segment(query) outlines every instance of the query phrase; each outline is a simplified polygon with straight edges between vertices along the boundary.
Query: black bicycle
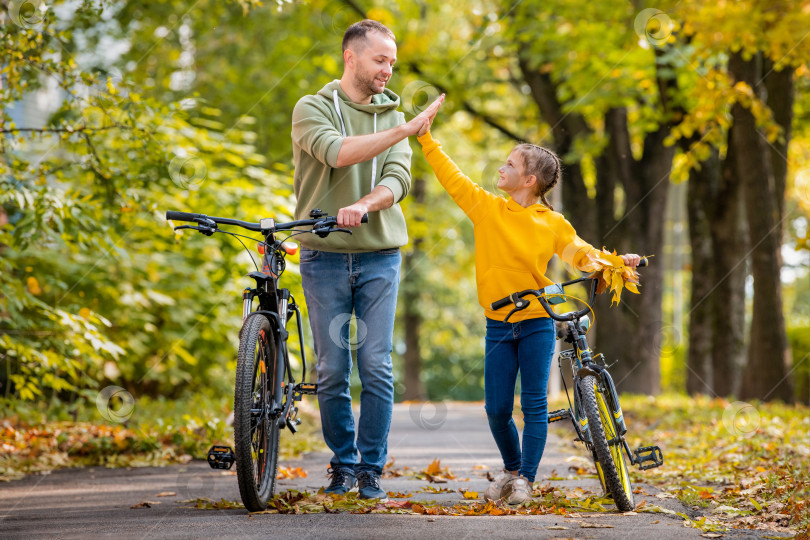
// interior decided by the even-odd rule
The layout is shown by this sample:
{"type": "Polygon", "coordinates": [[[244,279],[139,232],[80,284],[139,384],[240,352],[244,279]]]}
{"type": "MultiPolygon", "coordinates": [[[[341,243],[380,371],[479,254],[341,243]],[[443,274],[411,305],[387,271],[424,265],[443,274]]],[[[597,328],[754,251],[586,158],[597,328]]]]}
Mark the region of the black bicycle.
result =
{"type": "MultiPolygon", "coordinates": [[[[225,446],[215,446],[208,452],[208,463],[215,468],[229,468],[235,461],[241,498],[248,511],[265,510],[268,500],[274,495],[277,475],[280,431],[286,427],[294,434],[301,422],[295,402],[300,401],[303,394],[317,394],[317,384],[305,382],[307,372],[301,312],[289,290],[279,287],[279,280],[286,267],[285,255],[297,253],[297,243],[284,241],[295,235],[309,233],[324,237],[334,232],[352,233],[349,229],[338,228],[336,218],[316,209],[309,213],[312,219],[278,223],[270,217],[255,223],[191,213],[172,211],[166,213],[166,220],[192,222],[197,224],[176,226],[175,230],[194,229],[208,236],[218,232],[234,236],[250,252],[239,237],[257,241],[263,267],[247,275],[255,280],[255,288],[247,288],[242,292],[243,304],[234,396],[234,451],[225,446]],[[302,382],[296,382],[290,364],[287,347],[288,323],[294,314],[296,322],[302,363],[302,382]],[[236,226],[262,234],[264,241],[218,229],[219,225],[236,226]],[[276,233],[290,231],[286,239],[276,239],[276,233]],[[257,297],[258,302],[255,310],[253,304],[257,297]]],[[[367,222],[367,214],[361,222],[367,222]]]]}
{"type": "MultiPolygon", "coordinates": [[[[625,457],[642,471],[663,465],[663,454],[658,446],[639,447],[632,453],[625,439],[627,430],[614,383],[602,354],[594,354],[589,347],[586,335],[591,323],[588,313],[593,311],[592,307],[599,279],[590,276],[577,279],[539,289],[516,292],[491,304],[493,310],[501,309],[509,305],[515,305],[506,317],[505,322],[515,313],[528,307],[531,300],[524,297],[534,296],[553,320],[557,321],[557,337],[572,345],[558,355],[558,363],[570,408],[549,412],[548,423],[571,419],[579,441],[583,442],[591,453],[605,495],[610,496],[620,511],[634,510],[634,497],[625,457]],[[565,293],[566,286],[591,281],[589,297],[586,307],[581,310],[558,314],[554,312],[552,306],[566,301],[570,296],[565,293]],[[569,367],[574,391],[574,402],[572,406],[563,366],[569,367]]],[[[647,266],[647,259],[643,257],[640,266],[647,266]]]]}

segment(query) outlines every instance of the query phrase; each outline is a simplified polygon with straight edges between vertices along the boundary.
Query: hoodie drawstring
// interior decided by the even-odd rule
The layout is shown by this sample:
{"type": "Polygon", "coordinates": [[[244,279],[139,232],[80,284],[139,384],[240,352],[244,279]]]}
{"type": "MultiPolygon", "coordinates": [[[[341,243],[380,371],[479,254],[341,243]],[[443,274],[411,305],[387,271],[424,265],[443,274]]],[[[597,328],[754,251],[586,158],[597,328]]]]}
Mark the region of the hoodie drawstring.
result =
{"type": "MultiPolygon", "coordinates": [[[[333,92],[334,104],[341,123],[342,134],[344,138],[347,136],[344,122],[339,104],[338,93],[336,88],[333,92]]],[[[375,188],[376,179],[377,157],[375,156],[372,161],[371,190],[375,188]]],[[[373,127],[375,135],[377,130],[377,114],[375,111],[374,116],[374,122],[373,127]]]]}

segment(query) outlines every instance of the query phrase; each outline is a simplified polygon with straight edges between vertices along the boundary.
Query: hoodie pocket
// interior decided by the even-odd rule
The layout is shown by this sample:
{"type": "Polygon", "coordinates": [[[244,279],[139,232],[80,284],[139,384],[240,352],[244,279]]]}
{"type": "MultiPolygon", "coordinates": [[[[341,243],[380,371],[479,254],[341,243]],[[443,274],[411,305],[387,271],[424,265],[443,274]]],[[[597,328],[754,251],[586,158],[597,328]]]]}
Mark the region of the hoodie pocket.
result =
{"type": "Polygon", "coordinates": [[[481,296],[480,300],[483,305],[488,308],[491,303],[505,297],[517,292],[528,289],[536,289],[540,286],[530,272],[516,269],[497,267],[491,267],[483,276],[480,284],[481,296]]]}

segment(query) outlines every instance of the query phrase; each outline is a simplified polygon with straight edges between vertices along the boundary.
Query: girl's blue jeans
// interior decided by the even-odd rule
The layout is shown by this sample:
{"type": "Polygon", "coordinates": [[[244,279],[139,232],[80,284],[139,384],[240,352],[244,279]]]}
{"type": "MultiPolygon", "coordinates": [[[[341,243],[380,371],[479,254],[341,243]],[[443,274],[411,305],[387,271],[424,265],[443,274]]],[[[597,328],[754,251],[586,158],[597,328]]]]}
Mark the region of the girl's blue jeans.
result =
{"type": "Polygon", "coordinates": [[[534,481],[538,466],[546,443],[548,427],[547,418],[547,389],[551,362],[554,350],[556,336],[553,320],[544,317],[511,323],[505,323],[487,318],[485,365],[485,407],[491,431],[503,459],[505,468],[510,471],[516,470],[530,481],[534,481]],[[521,377],[521,391],[520,400],[524,421],[522,446],[512,417],[517,377],[519,372],[521,377]]]}

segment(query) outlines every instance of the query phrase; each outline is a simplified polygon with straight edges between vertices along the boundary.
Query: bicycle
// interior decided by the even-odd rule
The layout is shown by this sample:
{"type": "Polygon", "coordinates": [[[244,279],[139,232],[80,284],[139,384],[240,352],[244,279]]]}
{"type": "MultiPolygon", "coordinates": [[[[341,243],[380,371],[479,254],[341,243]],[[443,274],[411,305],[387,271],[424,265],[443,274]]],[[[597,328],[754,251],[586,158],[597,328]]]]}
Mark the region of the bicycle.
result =
{"type": "MultiPolygon", "coordinates": [[[[174,230],[189,229],[196,230],[208,236],[218,232],[233,235],[254,258],[239,237],[257,241],[258,250],[262,257],[262,269],[248,274],[256,282],[256,287],[243,289],[242,326],[240,330],[234,396],[234,451],[225,446],[213,446],[208,454],[208,462],[214,468],[229,469],[235,460],[240,495],[247,511],[265,510],[268,500],[275,494],[280,431],[286,427],[294,434],[301,423],[295,403],[305,394],[317,395],[317,384],[306,382],[307,369],[301,312],[289,290],[278,286],[286,265],[285,256],[297,253],[297,244],[285,241],[294,235],[310,233],[323,237],[335,232],[352,233],[347,229],[337,227],[337,219],[318,209],[310,211],[310,219],[278,224],[270,217],[255,223],[183,212],[166,211],[166,220],[192,222],[198,225],[178,225],[174,230]],[[289,320],[295,315],[301,354],[302,372],[301,382],[296,383],[290,364],[287,346],[289,320]],[[217,228],[219,224],[239,227],[263,234],[263,241],[217,228]],[[276,239],[276,232],[293,231],[285,239],[276,239]],[[257,309],[253,309],[253,301],[258,298],[257,309]]],[[[361,221],[368,222],[367,214],[361,221]]]]}
{"type": "MultiPolygon", "coordinates": [[[[606,496],[611,496],[618,510],[629,511],[635,508],[632,486],[624,456],[642,471],[663,465],[663,455],[658,445],[639,447],[632,453],[625,437],[627,430],[617,392],[603,355],[593,353],[590,348],[586,336],[592,320],[586,315],[591,312],[598,282],[595,277],[584,277],[565,282],[550,285],[542,289],[532,289],[516,292],[491,304],[492,310],[499,310],[511,304],[515,306],[505,318],[505,322],[515,313],[527,308],[531,302],[525,296],[535,296],[544,309],[552,319],[562,324],[557,326],[557,337],[572,345],[558,355],[558,365],[570,408],[548,412],[548,423],[570,419],[576,432],[578,441],[583,442],[591,453],[602,488],[606,496]],[[564,288],[591,280],[589,298],[583,310],[557,314],[551,306],[565,302],[570,295],[566,295],[564,288]],[[574,392],[574,402],[572,406],[564,371],[564,365],[570,366],[574,392]]],[[[643,257],[640,266],[647,266],[647,259],[643,257]]]]}

